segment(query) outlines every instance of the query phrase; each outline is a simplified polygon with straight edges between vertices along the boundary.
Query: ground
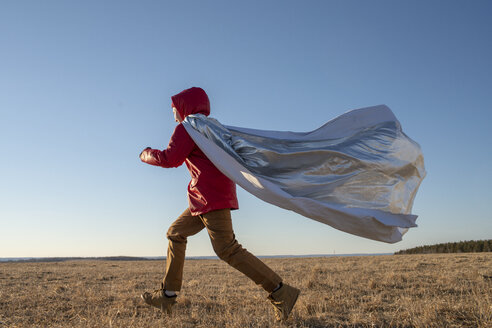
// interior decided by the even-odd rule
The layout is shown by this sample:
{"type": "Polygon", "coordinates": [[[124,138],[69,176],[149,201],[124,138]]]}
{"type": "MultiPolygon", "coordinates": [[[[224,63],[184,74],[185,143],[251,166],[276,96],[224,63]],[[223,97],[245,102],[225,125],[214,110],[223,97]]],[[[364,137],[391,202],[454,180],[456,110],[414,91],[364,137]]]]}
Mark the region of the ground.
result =
{"type": "Polygon", "coordinates": [[[219,260],[188,260],[185,265],[184,284],[172,317],[168,317],[159,311],[144,304],[139,295],[144,291],[158,288],[164,271],[164,261],[72,261],[52,263],[0,263],[0,327],[391,327],[492,327],[492,253],[475,254],[409,255],[265,259],[264,261],[282,276],[285,282],[301,289],[301,294],[290,319],[284,324],[276,323],[265,292],[238,272],[219,260]]]}

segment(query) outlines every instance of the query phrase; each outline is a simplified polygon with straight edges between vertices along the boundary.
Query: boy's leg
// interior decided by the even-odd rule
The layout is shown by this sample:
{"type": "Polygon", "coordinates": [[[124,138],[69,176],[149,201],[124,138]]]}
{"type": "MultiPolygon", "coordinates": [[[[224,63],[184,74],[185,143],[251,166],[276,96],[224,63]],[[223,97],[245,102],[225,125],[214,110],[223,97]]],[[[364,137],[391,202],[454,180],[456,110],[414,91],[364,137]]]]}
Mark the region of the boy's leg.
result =
{"type": "Polygon", "coordinates": [[[166,272],[163,281],[163,288],[172,291],[178,291],[181,289],[186,246],[187,241],[187,237],[196,234],[204,228],[204,224],[198,216],[192,216],[189,209],[186,209],[174,223],[170,227],[167,233],[167,237],[169,241],[166,263],[166,272]]]}
{"type": "Polygon", "coordinates": [[[250,278],[257,284],[262,286],[266,291],[270,293],[281,283],[282,279],[272,270],[260,260],[241,246],[237,241],[233,232],[231,216],[229,208],[206,213],[199,216],[207,229],[214,249],[217,255],[223,260],[250,278]]]}

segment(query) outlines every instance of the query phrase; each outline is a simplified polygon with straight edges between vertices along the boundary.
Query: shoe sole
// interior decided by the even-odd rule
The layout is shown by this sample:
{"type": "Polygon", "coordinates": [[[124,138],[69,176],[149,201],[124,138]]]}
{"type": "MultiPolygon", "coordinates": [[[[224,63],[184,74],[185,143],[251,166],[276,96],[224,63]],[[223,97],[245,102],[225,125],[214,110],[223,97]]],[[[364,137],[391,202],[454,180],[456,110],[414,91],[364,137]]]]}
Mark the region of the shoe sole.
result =
{"type": "MultiPolygon", "coordinates": [[[[171,310],[170,308],[166,308],[165,304],[161,304],[160,309],[161,311],[166,312],[170,315],[172,311],[171,310]]],[[[147,305],[152,306],[158,308],[160,308],[150,303],[149,304],[142,293],[140,296],[141,298],[147,305]]]]}
{"type": "Polygon", "coordinates": [[[292,303],[292,305],[289,310],[287,315],[282,319],[279,321],[283,321],[287,320],[293,309],[297,301],[300,294],[300,290],[298,289],[296,289],[297,292],[295,298],[292,303]]]}

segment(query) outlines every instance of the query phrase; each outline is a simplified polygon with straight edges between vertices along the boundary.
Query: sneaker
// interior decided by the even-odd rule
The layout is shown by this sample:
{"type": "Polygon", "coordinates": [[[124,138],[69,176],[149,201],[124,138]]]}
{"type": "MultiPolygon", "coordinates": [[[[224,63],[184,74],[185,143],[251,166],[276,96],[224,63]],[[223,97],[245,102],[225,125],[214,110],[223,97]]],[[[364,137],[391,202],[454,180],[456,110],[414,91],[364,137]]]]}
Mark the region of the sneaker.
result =
{"type": "Polygon", "coordinates": [[[165,292],[163,284],[161,284],[161,289],[155,290],[151,293],[145,291],[140,297],[148,304],[155,307],[167,312],[169,314],[171,314],[171,308],[176,302],[177,295],[169,296],[165,295],[165,292]]]}
{"type": "Polygon", "coordinates": [[[268,297],[274,308],[275,312],[275,316],[278,321],[286,320],[291,312],[295,304],[300,293],[300,290],[294,287],[284,284],[280,288],[274,292],[271,293],[268,297]]]}

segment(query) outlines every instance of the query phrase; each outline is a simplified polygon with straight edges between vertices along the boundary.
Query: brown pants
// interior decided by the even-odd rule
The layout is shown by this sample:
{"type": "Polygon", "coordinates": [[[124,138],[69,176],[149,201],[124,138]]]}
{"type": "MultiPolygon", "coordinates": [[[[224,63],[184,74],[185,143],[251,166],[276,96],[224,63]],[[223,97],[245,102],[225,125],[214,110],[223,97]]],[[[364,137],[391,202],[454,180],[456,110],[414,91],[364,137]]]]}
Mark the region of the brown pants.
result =
{"type": "Polygon", "coordinates": [[[181,289],[187,237],[195,234],[206,227],[214,249],[218,257],[247,276],[257,284],[262,286],[268,292],[272,292],[282,280],[279,276],[261,261],[241,246],[235,238],[232,226],[231,214],[229,209],[225,209],[213,211],[197,216],[192,216],[188,208],[181,215],[170,227],[167,233],[169,243],[166,264],[166,273],[163,281],[165,290],[178,291],[181,289]]]}

